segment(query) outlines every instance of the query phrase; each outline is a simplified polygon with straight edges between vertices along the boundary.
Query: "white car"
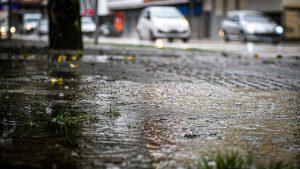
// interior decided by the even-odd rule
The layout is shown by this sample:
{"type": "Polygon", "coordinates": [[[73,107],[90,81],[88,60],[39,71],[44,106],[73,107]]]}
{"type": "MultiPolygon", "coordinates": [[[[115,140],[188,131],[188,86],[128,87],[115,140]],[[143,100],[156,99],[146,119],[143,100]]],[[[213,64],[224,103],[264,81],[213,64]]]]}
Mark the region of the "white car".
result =
{"type": "Polygon", "coordinates": [[[43,16],[39,13],[26,13],[25,15],[24,13],[23,20],[23,32],[26,33],[31,33],[33,32],[38,28],[39,22],[42,17],[43,16]]]}
{"type": "Polygon", "coordinates": [[[92,18],[90,17],[82,17],[81,20],[81,30],[83,34],[92,35],[96,30],[96,25],[92,18]]]}
{"type": "Polygon", "coordinates": [[[279,43],[283,34],[283,28],[261,12],[255,11],[228,11],[226,18],[222,21],[221,28],[219,35],[223,37],[225,41],[234,40],[238,40],[243,42],[250,41],[264,41],[276,43],[279,43]]]}
{"type": "Polygon", "coordinates": [[[189,23],[185,17],[183,15],[177,8],[168,6],[151,6],[153,7],[148,7],[143,10],[140,14],[137,26],[137,32],[140,39],[147,39],[154,40],[158,38],[167,38],[170,42],[174,39],[182,39],[185,43],[189,40],[191,32],[189,23]]]}

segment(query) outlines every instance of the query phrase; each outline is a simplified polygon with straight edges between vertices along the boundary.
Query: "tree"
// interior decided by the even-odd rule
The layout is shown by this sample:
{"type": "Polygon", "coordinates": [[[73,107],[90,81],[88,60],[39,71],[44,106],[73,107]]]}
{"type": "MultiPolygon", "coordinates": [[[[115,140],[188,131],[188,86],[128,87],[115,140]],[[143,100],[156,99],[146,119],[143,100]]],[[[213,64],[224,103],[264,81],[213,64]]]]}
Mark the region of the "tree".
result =
{"type": "Polygon", "coordinates": [[[82,39],[81,26],[81,20],[80,11],[79,0],[49,0],[48,3],[49,28],[49,47],[52,49],[83,49],[82,39]]]}

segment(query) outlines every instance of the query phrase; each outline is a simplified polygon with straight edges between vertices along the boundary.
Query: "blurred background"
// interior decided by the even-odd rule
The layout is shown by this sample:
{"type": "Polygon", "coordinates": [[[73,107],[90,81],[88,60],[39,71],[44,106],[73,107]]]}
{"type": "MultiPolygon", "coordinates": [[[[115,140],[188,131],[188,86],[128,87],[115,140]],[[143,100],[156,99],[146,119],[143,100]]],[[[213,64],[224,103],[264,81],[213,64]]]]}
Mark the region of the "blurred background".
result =
{"type": "MultiPolygon", "coordinates": [[[[300,40],[300,0],[80,0],[81,13],[82,17],[82,24],[81,28],[84,35],[88,38],[101,37],[125,38],[138,39],[138,34],[137,27],[142,10],[149,6],[171,6],[177,8],[186,19],[190,27],[190,31],[189,40],[220,40],[224,38],[222,32],[220,32],[222,22],[226,17],[227,11],[238,10],[256,10],[260,11],[278,25],[284,29],[281,36],[283,40],[300,40]]],[[[47,8],[48,0],[0,0],[0,13],[1,39],[7,39],[9,30],[12,34],[12,38],[20,38],[25,37],[31,39],[39,37],[46,37],[48,32],[47,8]],[[9,11],[9,2],[11,5],[11,11],[9,11]],[[11,19],[10,27],[9,29],[9,18],[11,19]]],[[[175,32],[167,32],[170,34],[175,32]]]]}

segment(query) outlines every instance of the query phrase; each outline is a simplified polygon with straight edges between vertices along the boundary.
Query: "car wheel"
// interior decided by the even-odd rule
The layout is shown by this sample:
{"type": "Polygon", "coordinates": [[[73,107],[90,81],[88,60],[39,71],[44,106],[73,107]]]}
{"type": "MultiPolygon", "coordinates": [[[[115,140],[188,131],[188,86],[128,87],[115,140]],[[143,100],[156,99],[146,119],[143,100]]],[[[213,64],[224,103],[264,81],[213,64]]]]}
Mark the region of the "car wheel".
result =
{"type": "Polygon", "coordinates": [[[244,32],[240,32],[239,35],[239,41],[244,42],[244,43],[247,42],[247,38],[244,32]]]}
{"type": "Polygon", "coordinates": [[[227,32],[224,31],[224,40],[225,42],[229,42],[230,40],[227,32]]]}
{"type": "Polygon", "coordinates": [[[110,32],[109,30],[103,30],[102,33],[104,36],[109,36],[110,32]]]}
{"type": "Polygon", "coordinates": [[[184,38],[181,40],[185,43],[187,43],[189,39],[190,38],[184,38]]]}
{"type": "Polygon", "coordinates": [[[152,41],[155,41],[156,39],[154,36],[152,31],[150,29],[149,33],[151,42],[152,41]]]}

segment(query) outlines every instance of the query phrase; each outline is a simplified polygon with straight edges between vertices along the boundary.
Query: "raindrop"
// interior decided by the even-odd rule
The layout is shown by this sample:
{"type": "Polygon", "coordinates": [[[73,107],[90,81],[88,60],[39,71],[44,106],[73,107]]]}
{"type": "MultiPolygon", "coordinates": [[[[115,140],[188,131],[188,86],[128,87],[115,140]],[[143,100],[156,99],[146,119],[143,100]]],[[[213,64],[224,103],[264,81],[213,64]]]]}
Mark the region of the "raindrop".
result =
{"type": "Polygon", "coordinates": [[[46,112],[47,114],[51,114],[52,112],[52,104],[48,105],[46,108],[46,112]]]}
{"type": "Polygon", "coordinates": [[[78,157],[78,154],[74,151],[72,151],[71,154],[72,157],[78,157]]]}
{"type": "Polygon", "coordinates": [[[24,108],[27,109],[28,113],[31,113],[31,105],[27,106],[24,108]]]}
{"type": "Polygon", "coordinates": [[[63,93],[59,93],[59,97],[64,97],[64,94],[63,93]]]}
{"type": "Polygon", "coordinates": [[[137,157],[137,159],[142,160],[143,159],[143,155],[139,154],[137,157]]]}
{"type": "Polygon", "coordinates": [[[242,103],[235,103],[235,106],[238,107],[242,105],[242,103]]]}

